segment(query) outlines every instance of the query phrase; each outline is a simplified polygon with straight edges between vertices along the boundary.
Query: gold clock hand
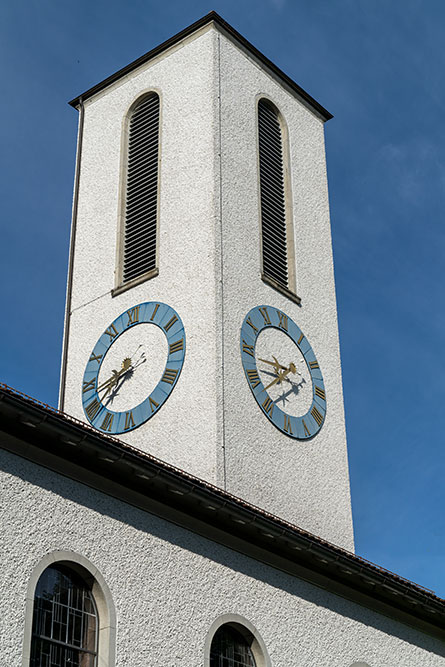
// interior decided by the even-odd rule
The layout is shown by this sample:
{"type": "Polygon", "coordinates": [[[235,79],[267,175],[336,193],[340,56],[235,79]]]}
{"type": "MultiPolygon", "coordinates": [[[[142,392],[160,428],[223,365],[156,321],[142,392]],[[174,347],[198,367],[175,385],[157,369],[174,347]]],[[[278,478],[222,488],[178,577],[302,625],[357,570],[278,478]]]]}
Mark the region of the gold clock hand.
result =
{"type": "Polygon", "coordinates": [[[116,381],[116,384],[113,380],[113,382],[110,382],[108,387],[106,391],[103,395],[101,399],[103,402],[107,396],[111,391],[117,383],[116,381]]]}
{"type": "Polygon", "coordinates": [[[259,361],[263,362],[272,366],[278,371],[279,367],[280,368],[283,370],[287,370],[286,367],[279,364],[275,357],[272,357],[276,360],[274,362],[263,359],[260,358],[259,361]]]}
{"type": "Polygon", "coordinates": [[[289,368],[287,369],[286,369],[280,373],[279,373],[278,377],[271,382],[264,390],[266,390],[275,384],[282,381],[284,379],[285,379],[289,372],[291,372],[290,368],[289,368]]]}
{"type": "Polygon", "coordinates": [[[97,391],[100,391],[107,388],[113,380],[114,378],[112,377],[110,378],[97,387],[97,391]]]}
{"type": "Polygon", "coordinates": [[[285,367],[281,366],[281,363],[280,365],[277,359],[273,354],[272,357],[274,360],[276,367],[279,368],[285,369],[285,367]]]}
{"type": "Polygon", "coordinates": [[[280,382],[281,377],[277,377],[268,385],[264,388],[264,392],[266,390],[277,383],[278,382],[280,382]]]}
{"type": "Polygon", "coordinates": [[[112,376],[107,380],[99,386],[98,385],[97,391],[101,391],[103,389],[107,388],[110,384],[114,384],[118,378],[119,378],[123,371],[117,371],[113,370],[112,372],[112,376]]]}
{"type": "Polygon", "coordinates": [[[107,388],[107,392],[104,394],[104,398],[108,393],[108,392],[112,387],[116,385],[119,379],[122,375],[126,373],[133,368],[131,358],[127,357],[123,360],[120,371],[113,370],[112,375],[109,379],[100,385],[97,389],[97,392],[107,388]]]}
{"type": "Polygon", "coordinates": [[[261,361],[265,363],[270,365],[275,366],[275,362],[273,362],[260,358],[259,361],[261,361]]]}

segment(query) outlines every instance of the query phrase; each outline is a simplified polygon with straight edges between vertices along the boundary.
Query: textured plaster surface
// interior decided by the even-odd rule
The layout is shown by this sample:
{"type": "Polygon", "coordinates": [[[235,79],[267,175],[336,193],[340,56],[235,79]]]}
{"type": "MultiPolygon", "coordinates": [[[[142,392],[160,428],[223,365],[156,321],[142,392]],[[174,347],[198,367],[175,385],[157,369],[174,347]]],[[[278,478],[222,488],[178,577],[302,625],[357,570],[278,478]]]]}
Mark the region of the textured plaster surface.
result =
{"type": "Polygon", "coordinates": [[[29,578],[42,559],[53,551],[71,551],[87,559],[100,573],[110,590],[116,612],[116,667],[197,667],[205,663],[204,646],[210,627],[223,614],[235,614],[244,618],[255,627],[268,652],[272,666],[348,667],[357,662],[376,667],[441,667],[445,664],[444,643],[233,551],[31,463],[2,451],[0,457],[2,499],[0,529],[1,568],[0,572],[1,600],[0,665],[20,667],[25,629],[25,603],[29,578]]]}
{"type": "MultiPolygon", "coordinates": [[[[215,481],[218,443],[216,347],[218,329],[216,307],[215,258],[215,202],[214,146],[217,80],[214,75],[215,33],[210,31],[144,67],[92,99],[86,105],[80,181],[79,204],[74,264],[72,307],[67,370],[65,412],[85,421],[81,403],[82,376],[90,353],[100,335],[119,314],[134,305],[146,301],[159,301],[170,304],[179,314],[185,327],[187,351],[180,381],[159,413],[144,426],[123,436],[126,442],[209,481],[215,481]],[[126,114],[137,98],[146,91],[157,90],[161,100],[161,144],[159,227],[159,275],[112,298],[111,292],[115,284],[121,168],[121,146],[126,114]]],[[[151,353],[161,355],[163,350],[156,347],[151,353]]]]}
{"type": "Polygon", "coordinates": [[[353,539],[338,333],[324,145],[323,124],[276,81],[225,38],[220,37],[221,102],[222,208],[224,293],[224,352],[225,438],[227,485],[228,490],[334,543],[353,551],[353,539]],[[238,350],[240,326],[251,307],[267,303],[286,312],[304,332],[312,346],[323,374],[327,399],[327,416],[319,435],[308,441],[294,440],[283,434],[266,419],[253,397],[245,379],[238,350]],[[281,112],[288,130],[296,265],[297,292],[303,301],[300,307],[265,283],[260,278],[260,221],[257,152],[257,99],[263,96],[269,98],[281,112]]]}
{"type": "Polygon", "coordinates": [[[135,431],[120,436],[127,442],[213,483],[336,544],[352,550],[353,541],[339,349],[322,122],[262,68],[213,27],[109,87],[86,103],[67,371],[65,412],[85,420],[81,404],[81,384],[85,365],[96,340],[115,317],[133,305],[145,301],[164,301],[176,309],[183,321],[188,341],[183,372],[170,398],[155,417],[135,431]],[[267,303],[288,313],[306,334],[320,363],[326,387],[328,415],[319,435],[304,443],[287,437],[265,419],[245,380],[239,352],[239,333],[244,316],[253,306],[267,303]],[[158,91],[161,99],[161,143],[159,245],[159,276],[112,298],[115,281],[122,137],[127,111],[138,97],[150,88],[158,91]],[[260,274],[260,226],[257,157],[256,102],[265,94],[281,111],[288,127],[297,284],[301,307],[262,282],[260,274]]]}

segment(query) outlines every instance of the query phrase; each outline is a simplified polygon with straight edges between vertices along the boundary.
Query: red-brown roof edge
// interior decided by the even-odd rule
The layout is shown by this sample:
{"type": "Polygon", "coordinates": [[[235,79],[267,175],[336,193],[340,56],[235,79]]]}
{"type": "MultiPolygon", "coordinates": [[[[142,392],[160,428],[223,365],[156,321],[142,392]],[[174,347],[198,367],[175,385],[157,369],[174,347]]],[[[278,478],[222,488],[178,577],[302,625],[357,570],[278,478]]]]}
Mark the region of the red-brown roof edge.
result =
{"type": "Polygon", "coordinates": [[[310,95],[263,54],[228,23],[215,11],[211,11],[206,15],[137,59],[70,101],[70,105],[77,109],[79,104],[127,74],[156,56],[168,48],[179,42],[208,23],[213,22],[218,25],[239,42],[269,69],[280,78],[294,91],[325,121],[332,119],[333,115],[321,105],[310,95]]]}
{"type": "MultiPolygon", "coordinates": [[[[412,600],[415,607],[410,609],[410,614],[419,615],[420,611],[428,608],[435,617],[435,624],[442,624],[445,617],[445,600],[437,596],[434,592],[374,564],[298,527],[255,506],[213,485],[133,447],[115,438],[101,432],[78,420],[20,392],[0,383],[0,412],[4,417],[8,412],[7,402],[15,414],[20,415],[21,423],[32,427],[30,433],[37,433],[41,424],[48,424],[51,418],[69,430],[77,433],[79,442],[88,445],[88,441],[112,453],[115,449],[118,455],[112,458],[123,464],[128,456],[131,464],[156,468],[161,478],[168,479],[168,484],[189,487],[189,495],[197,494],[200,498],[199,503],[204,495],[213,502],[219,497],[226,512],[230,513],[251,514],[256,521],[251,522],[259,528],[263,522],[265,530],[276,529],[274,545],[266,548],[276,549],[278,541],[307,543],[307,551],[315,555],[319,552],[323,563],[327,557],[330,563],[327,567],[331,571],[329,576],[338,577],[338,567],[346,566],[348,577],[354,577],[350,585],[356,589],[368,584],[372,588],[378,580],[381,587],[389,591],[388,595],[393,598],[392,589],[396,596],[389,604],[406,597],[410,608],[412,600]],[[40,415],[35,419],[34,411],[40,415]]],[[[39,447],[45,447],[50,439],[46,436],[40,443],[39,447]]],[[[8,431],[8,422],[2,419],[2,429],[8,431]]],[[[186,511],[184,507],[184,495],[180,496],[182,511],[186,511]]],[[[243,521],[242,531],[247,531],[248,521],[243,521]]],[[[58,448],[58,456],[64,456],[64,450],[58,448]]],[[[296,559],[302,551],[292,551],[296,559]]],[[[237,524],[233,522],[231,530],[235,530],[237,524]]],[[[65,448],[65,453],[70,452],[72,448],[65,448]]],[[[151,480],[157,478],[149,474],[151,480]]]]}

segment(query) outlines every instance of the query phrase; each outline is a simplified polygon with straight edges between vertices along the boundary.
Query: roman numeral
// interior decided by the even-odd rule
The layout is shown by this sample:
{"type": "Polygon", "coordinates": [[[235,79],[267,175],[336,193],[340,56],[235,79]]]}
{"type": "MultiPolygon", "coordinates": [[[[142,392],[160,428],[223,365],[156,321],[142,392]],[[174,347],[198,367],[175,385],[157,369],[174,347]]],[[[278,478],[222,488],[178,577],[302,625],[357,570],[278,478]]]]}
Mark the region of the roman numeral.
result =
{"type": "Polygon", "coordinates": [[[159,407],[159,405],[155,400],[150,397],[149,398],[149,402],[151,409],[152,413],[154,412],[157,407],[159,407]]]}
{"type": "Polygon", "coordinates": [[[178,319],[176,315],[174,315],[164,327],[165,331],[168,331],[178,319]]]}
{"type": "Polygon", "coordinates": [[[250,370],[246,370],[246,372],[252,387],[255,388],[260,384],[260,379],[256,370],[252,369],[248,369],[250,370]]]}
{"type": "Polygon", "coordinates": [[[311,411],[311,415],[320,427],[323,421],[323,417],[315,406],[314,405],[311,411]]]}
{"type": "Polygon", "coordinates": [[[153,321],[154,318],[158,309],[160,304],[156,304],[156,305],[153,311],[152,315],[150,319],[150,321],[153,321]]]}
{"type": "Polygon", "coordinates": [[[114,339],[118,334],[118,333],[114,325],[113,323],[104,333],[110,337],[110,341],[114,340],[114,339]]]}
{"type": "Polygon", "coordinates": [[[284,416],[284,430],[292,435],[293,435],[293,433],[290,419],[285,413],[284,416]]]}
{"type": "Polygon", "coordinates": [[[326,399],[325,392],[324,390],[319,387],[315,385],[315,394],[319,397],[324,400],[326,399]]]}
{"type": "Polygon", "coordinates": [[[310,436],[311,434],[305,423],[304,419],[302,419],[303,428],[304,428],[305,435],[310,436]]]}
{"type": "Polygon", "coordinates": [[[311,369],[318,369],[319,367],[318,363],[317,361],[308,362],[311,369]]]}
{"type": "Polygon", "coordinates": [[[265,307],[261,307],[263,308],[259,308],[259,310],[264,319],[264,321],[266,325],[270,325],[271,323],[270,318],[267,312],[267,308],[265,307]]]}
{"type": "Polygon", "coordinates": [[[85,409],[85,411],[90,421],[93,421],[96,416],[101,408],[101,405],[99,401],[98,401],[96,397],[85,409]]]}
{"type": "Polygon", "coordinates": [[[139,322],[139,314],[140,306],[136,306],[131,309],[127,311],[127,314],[129,319],[127,323],[127,327],[134,323],[139,322]]]}
{"type": "Polygon", "coordinates": [[[173,354],[176,352],[183,350],[183,339],[179,340],[181,341],[177,341],[169,345],[169,354],[173,354]]]}
{"type": "Polygon", "coordinates": [[[276,310],[279,318],[279,327],[286,331],[288,331],[288,318],[285,314],[280,311],[276,310]]]}
{"type": "Polygon", "coordinates": [[[264,409],[264,411],[270,415],[271,418],[272,416],[272,415],[274,404],[271,398],[267,397],[263,403],[262,406],[264,409]]]}
{"type": "Polygon", "coordinates": [[[297,342],[298,345],[300,345],[304,337],[304,335],[302,332],[297,342]]]}
{"type": "Polygon", "coordinates": [[[172,385],[174,382],[178,374],[178,371],[173,369],[166,368],[164,374],[161,379],[161,381],[168,383],[172,385]]]}
{"type": "Polygon", "coordinates": [[[86,393],[88,391],[95,389],[95,386],[96,378],[91,379],[93,380],[83,382],[83,386],[82,393],[86,393]]]}
{"type": "Polygon", "coordinates": [[[89,361],[97,361],[99,365],[100,363],[101,358],[102,360],[103,355],[96,355],[93,353],[92,353],[89,359],[89,361]]]}
{"type": "Polygon", "coordinates": [[[254,357],[254,347],[247,344],[245,340],[243,338],[242,347],[242,351],[251,356],[252,357],[254,357]]]}
{"type": "Polygon", "coordinates": [[[125,413],[125,422],[124,429],[127,430],[136,425],[135,424],[133,417],[132,411],[125,413]]]}
{"type": "Polygon", "coordinates": [[[111,431],[112,423],[113,423],[114,415],[110,413],[107,412],[100,428],[105,431],[111,431]]]}
{"type": "Polygon", "coordinates": [[[258,333],[258,329],[252,322],[250,316],[249,318],[247,318],[246,322],[254,331],[256,335],[258,333]]]}

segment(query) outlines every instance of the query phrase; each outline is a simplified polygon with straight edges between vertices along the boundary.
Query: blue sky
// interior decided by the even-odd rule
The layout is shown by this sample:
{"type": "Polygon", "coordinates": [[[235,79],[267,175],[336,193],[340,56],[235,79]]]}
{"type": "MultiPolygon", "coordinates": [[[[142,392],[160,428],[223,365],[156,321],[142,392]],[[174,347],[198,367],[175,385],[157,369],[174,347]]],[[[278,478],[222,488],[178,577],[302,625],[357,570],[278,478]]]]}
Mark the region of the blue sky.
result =
{"type": "Polygon", "coordinates": [[[2,65],[2,99],[0,110],[2,232],[0,247],[0,301],[2,310],[0,380],[54,406],[57,402],[77,122],[77,113],[65,103],[213,9],[335,115],[326,127],[328,170],[356,544],[358,554],[445,596],[444,554],[445,550],[445,407],[445,306],[442,286],[445,252],[445,137],[443,127],[445,99],[445,3],[439,0],[224,0],[209,2],[134,0],[27,1],[3,0],[0,7],[0,61],[2,65]]]}

